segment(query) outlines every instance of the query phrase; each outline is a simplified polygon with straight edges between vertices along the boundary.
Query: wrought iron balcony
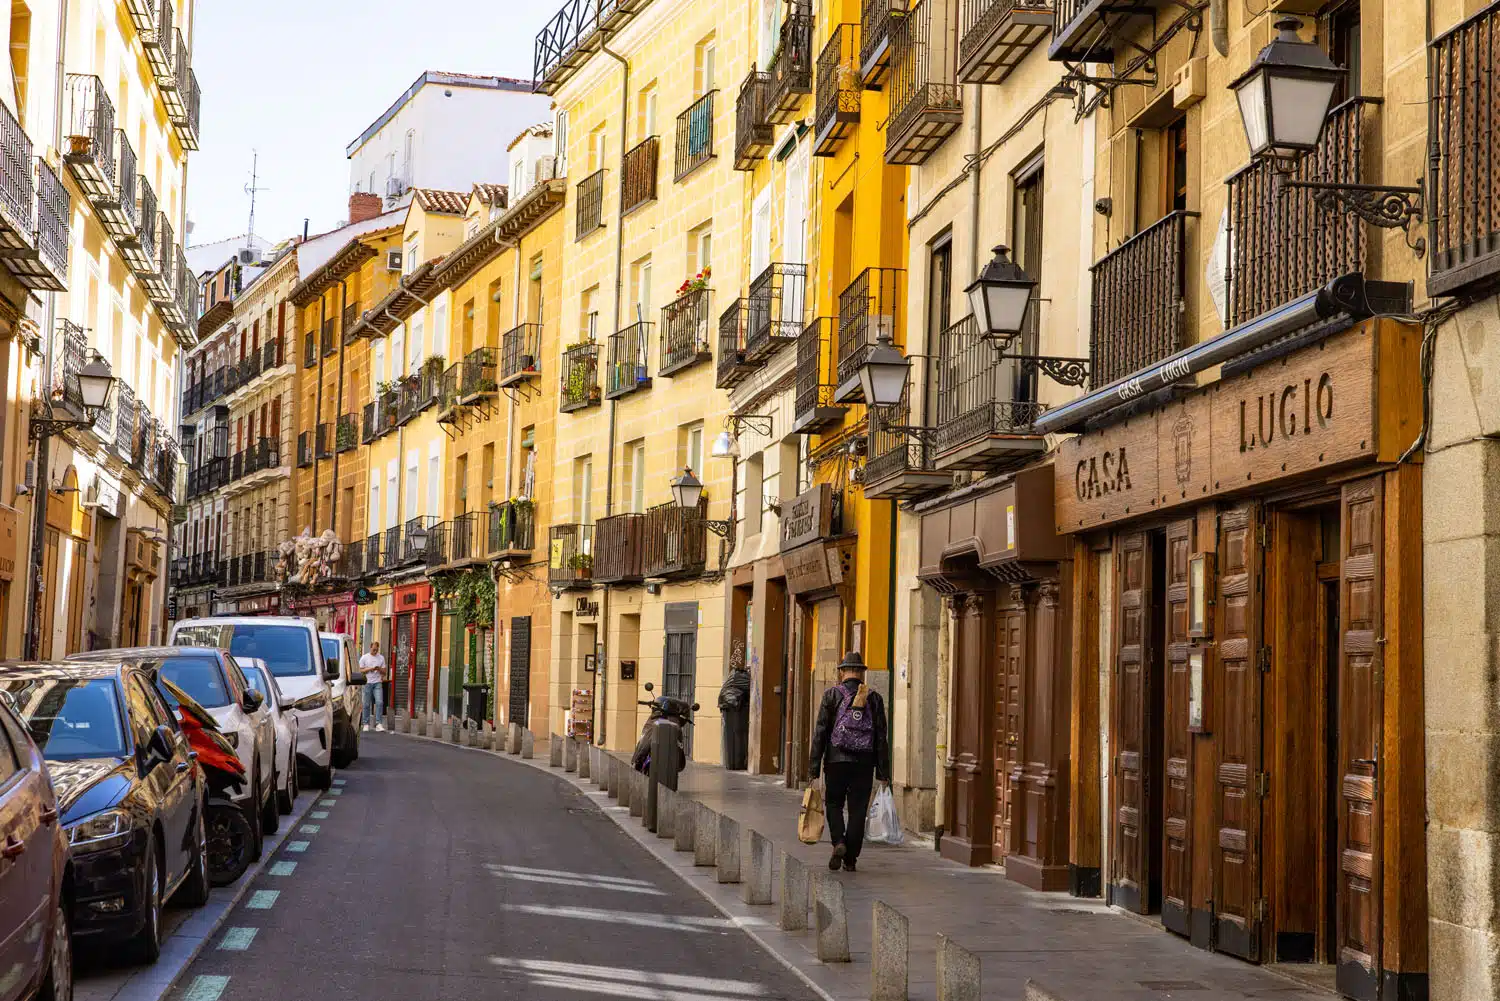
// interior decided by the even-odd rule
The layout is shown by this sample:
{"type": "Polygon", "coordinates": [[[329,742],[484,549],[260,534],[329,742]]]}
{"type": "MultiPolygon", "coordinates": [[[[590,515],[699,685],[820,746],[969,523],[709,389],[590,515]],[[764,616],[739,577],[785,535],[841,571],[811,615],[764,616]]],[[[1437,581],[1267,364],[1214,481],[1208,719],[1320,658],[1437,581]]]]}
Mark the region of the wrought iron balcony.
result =
{"type": "MultiPolygon", "coordinates": [[[[442,423],[453,423],[458,417],[458,408],[462,378],[462,361],[448,367],[443,374],[439,389],[437,422],[442,423]]],[[[394,422],[394,415],[390,419],[394,422]]]]}
{"type": "Polygon", "coordinates": [[[98,201],[95,206],[103,228],[113,240],[122,245],[135,241],[140,221],[139,180],[136,154],[123,130],[115,129],[112,156],[114,160],[115,185],[111,195],[98,201]]]}
{"type": "Polygon", "coordinates": [[[518,499],[491,506],[489,511],[487,552],[492,558],[503,559],[522,558],[530,554],[534,546],[534,503],[529,500],[518,499]]]}
{"type": "Polygon", "coordinates": [[[298,468],[309,468],[314,461],[312,446],[312,432],[303,431],[298,435],[298,459],[297,464],[298,468]]]}
{"type": "Polygon", "coordinates": [[[566,348],[562,360],[562,366],[559,408],[561,412],[573,412],[601,403],[601,392],[598,380],[598,364],[599,346],[589,341],[566,348]]]}
{"type": "Polygon", "coordinates": [[[592,586],[594,565],[593,544],[594,525],[563,524],[551,526],[548,565],[548,581],[550,586],[563,588],[586,587],[592,586]]]}
{"type": "Polygon", "coordinates": [[[379,417],[381,412],[373,401],[364,405],[362,412],[361,429],[361,444],[368,444],[377,439],[381,433],[379,417]]]}
{"type": "Polygon", "coordinates": [[[262,355],[260,350],[247,350],[246,356],[239,362],[239,379],[242,386],[247,385],[262,373],[262,355]]]}
{"type": "Polygon", "coordinates": [[[98,77],[91,75],[68,74],[66,80],[68,112],[64,158],[79,188],[92,203],[112,201],[116,195],[115,110],[106,90],[98,77]]]}
{"type": "Polygon", "coordinates": [[[365,574],[365,562],[364,539],[342,543],[342,550],[336,576],[352,581],[360,579],[365,574]]]}
{"type": "Polygon", "coordinates": [[[340,331],[342,344],[347,344],[356,338],[354,332],[361,318],[361,311],[360,304],[356,301],[345,306],[341,313],[340,331]]]}
{"type": "Polygon", "coordinates": [[[199,149],[201,113],[201,90],[195,72],[189,69],[187,75],[187,83],[183,91],[183,97],[186,106],[183,115],[171,118],[174,131],[185,150],[195,151],[199,149]]]}
{"type": "Polygon", "coordinates": [[[577,206],[576,211],[575,239],[580,241],[589,235],[604,227],[603,208],[603,190],[606,170],[600,169],[581,180],[576,187],[577,206]]]}
{"type": "Polygon", "coordinates": [[[769,120],[771,76],[768,72],[752,69],[741,84],[736,103],[735,170],[753,170],[756,163],[768,154],[774,141],[773,129],[769,120]]]}
{"type": "Polygon", "coordinates": [[[1427,285],[1429,295],[1450,295],[1489,287],[1500,272],[1500,212],[1495,211],[1494,194],[1500,184],[1500,168],[1493,151],[1496,122],[1493,109],[1500,100],[1500,83],[1494,70],[1500,60],[1500,10],[1486,4],[1479,12],[1432,41],[1430,59],[1431,71],[1430,145],[1433,156],[1425,200],[1429,226],[1430,273],[1427,285]]]}
{"type": "Polygon", "coordinates": [[[358,445],[357,420],[353,413],[339,415],[335,429],[335,451],[342,453],[353,449],[358,445]]]}
{"type": "Polygon", "coordinates": [[[399,427],[414,419],[419,412],[420,382],[418,375],[410,375],[398,380],[398,385],[395,391],[396,407],[394,426],[399,427]]]}
{"type": "Polygon", "coordinates": [[[429,533],[429,554],[433,549],[433,533],[438,524],[438,516],[418,516],[409,519],[402,527],[402,543],[401,550],[403,562],[420,562],[422,557],[413,539],[413,535],[418,527],[422,528],[429,533]]]}
{"type": "Polygon", "coordinates": [[[155,193],[145,176],[138,174],[135,185],[137,196],[135,212],[137,223],[134,232],[119,243],[119,248],[128,265],[138,275],[148,272],[154,264],[156,256],[158,211],[155,193]]]}
{"type": "Polygon", "coordinates": [[[246,451],[246,460],[245,475],[249,476],[258,472],[278,469],[280,465],[280,442],[278,438],[269,436],[262,436],[246,451]]]}
{"type": "MultiPolygon", "coordinates": [[[[1339,207],[1318,205],[1316,190],[1286,186],[1272,164],[1255,160],[1228,179],[1228,231],[1234,238],[1230,242],[1227,326],[1235,326],[1323,285],[1341,275],[1365,270],[1367,225],[1339,207]]],[[[1354,98],[1332,111],[1319,147],[1298,161],[1290,177],[1295,180],[1341,184],[1361,183],[1362,136],[1369,123],[1363,120],[1377,106],[1368,99],[1354,98]]]]}
{"type": "Polygon", "coordinates": [[[922,435],[915,435],[906,429],[910,424],[910,382],[896,407],[869,407],[868,455],[864,469],[864,495],[866,499],[915,499],[948,487],[953,483],[952,474],[937,469],[933,462],[932,451],[922,435]]]}
{"type": "Polygon", "coordinates": [[[542,324],[525,322],[504,333],[501,339],[501,360],[499,374],[499,386],[503,388],[536,379],[540,373],[539,359],[542,337],[542,324]]]}
{"type": "Polygon", "coordinates": [[[334,424],[330,422],[317,424],[316,432],[315,457],[321,460],[331,458],[333,454],[334,434],[334,424]]]}
{"type": "Polygon", "coordinates": [[[767,117],[772,124],[786,124],[796,119],[803,97],[812,92],[812,58],[814,16],[810,0],[787,0],[779,35],[778,45],[770,67],[771,81],[767,117]]]}
{"type": "Polygon", "coordinates": [[[115,452],[123,461],[128,461],[132,451],[132,446],[139,417],[139,407],[131,386],[122,379],[118,381],[115,394],[116,406],[115,441],[115,452]]]}
{"type": "Polygon", "coordinates": [[[336,327],[336,318],[328,317],[323,321],[319,340],[321,356],[326,358],[334,354],[337,348],[336,327]]]}
{"type": "Polygon", "coordinates": [[[921,0],[893,27],[891,43],[890,100],[891,117],[887,127],[886,159],[890,164],[911,165],[923,164],[962,123],[963,113],[960,88],[957,83],[950,9],[940,0],[921,0]]]}
{"type": "Polygon", "coordinates": [[[0,252],[35,251],[35,211],[36,189],[32,142],[5,104],[0,104],[0,245],[0,252]]]}
{"type": "Polygon", "coordinates": [[[657,174],[660,142],[658,137],[650,136],[626,152],[622,165],[622,214],[627,214],[637,208],[657,198],[657,174]]]}
{"type": "Polygon", "coordinates": [[[244,462],[245,454],[243,449],[234,453],[229,460],[229,478],[231,482],[237,482],[244,476],[244,462]]]}
{"type": "Polygon", "coordinates": [[[593,579],[596,583],[613,584],[639,583],[644,577],[644,554],[643,533],[646,515],[639,513],[628,513],[604,518],[595,525],[595,539],[593,579]]]}
{"type": "MultiPolygon", "coordinates": [[[[1018,457],[1040,453],[1046,445],[1043,438],[1034,434],[1030,428],[1045,407],[1035,401],[1035,379],[1017,370],[1016,362],[998,362],[999,346],[980,335],[974,316],[968,316],[943,331],[940,338],[934,466],[944,470],[988,470],[1018,457]]],[[[1035,330],[1027,340],[1034,344],[1035,330]]]]}
{"type": "Polygon", "coordinates": [[[845,407],[834,402],[833,376],[835,369],[834,352],[836,348],[836,318],[818,317],[811,321],[798,336],[797,347],[793,432],[800,434],[822,433],[838,426],[843,420],[845,407]]]}
{"type": "Polygon", "coordinates": [[[1108,63],[1114,60],[1121,19],[1127,16],[1149,14],[1153,3],[1140,0],[1054,0],[1052,40],[1049,44],[1048,55],[1049,60],[1070,62],[1081,61],[1108,63]]]}
{"type": "Polygon", "coordinates": [[[715,97],[718,92],[714,89],[697,99],[688,109],[679,115],[677,119],[674,179],[679,182],[705,163],[714,158],[714,107],[715,97]]]}
{"type": "Polygon", "coordinates": [[[834,28],[817,61],[813,155],[832,156],[860,120],[861,102],[863,85],[859,75],[857,44],[859,26],[851,23],[839,25],[834,28]]]}
{"type": "Polygon", "coordinates": [[[1049,36],[1053,25],[1052,0],[961,0],[958,80],[964,83],[995,84],[1002,82],[1036,44],[1049,36]]]}
{"type": "Polygon", "coordinates": [[[605,397],[611,399],[624,396],[639,390],[650,389],[651,379],[648,373],[649,344],[653,323],[639,322],[611,335],[608,339],[608,361],[605,397]]]}
{"type": "Polygon", "coordinates": [[[881,89],[889,72],[891,52],[891,38],[894,27],[907,15],[909,0],[863,0],[861,21],[860,76],[866,89],[881,89]]]}
{"type": "Polygon", "coordinates": [[[261,349],[261,365],[262,371],[269,371],[283,364],[283,341],[279,336],[266,342],[261,349]]]}
{"type": "Polygon", "coordinates": [[[746,297],[735,300],[721,313],[719,323],[719,347],[716,388],[729,389],[737,385],[760,365],[748,362],[746,354],[746,344],[749,322],[749,301],[746,297]]]}
{"type": "Polygon", "coordinates": [[[750,363],[763,363],[783,346],[794,344],[804,328],[805,292],[807,268],[803,263],[772,263],[751,282],[748,299],[748,325],[745,344],[745,360],[750,363]]]}
{"type": "Polygon", "coordinates": [[[174,281],[177,277],[175,267],[175,234],[165,212],[158,211],[156,222],[156,255],[149,269],[140,273],[140,278],[149,298],[159,306],[172,302],[175,297],[174,281]]]}
{"type": "Polygon", "coordinates": [[[882,333],[888,333],[895,344],[904,343],[904,305],[902,301],[907,273],[902,269],[870,268],[860,273],[839,296],[839,324],[835,403],[863,402],[863,392],[859,380],[859,370],[882,333]]]}
{"type": "Polygon", "coordinates": [[[372,574],[384,568],[385,564],[385,556],[382,546],[382,533],[376,532],[367,536],[364,545],[364,574],[372,574]]]}
{"type": "Polygon", "coordinates": [[[1102,388],[1168,356],[1184,346],[1184,282],[1187,220],[1197,214],[1177,210],[1135,235],[1092,266],[1092,299],[1090,370],[1093,387],[1102,388]]]}
{"type": "Polygon", "coordinates": [[[403,565],[406,561],[403,555],[403,526],[397,525],[385,530],[382,551],[382,569],[389,570],[403,565]]]}
{"type": "Polygon", "coordinates": [[[702,502],[698,511],[687,511],[672,501],[649,509],[645,514],[642,533],[643,547],[643,575],[650,578],[683,579],[700,576],[706,570],[708,545],[707,523],[704,517],[707,502],[702,502]]]}
{"type": "Polygon", "coordinates": [[[704,288],[687,292],[663,308],[661,314],[662,348],[659,375],[666,377],[712,358],[712,346],[710,333],[712,289],[704,288]]]}
{"type": "Polygon", "coordinates": [[[161,0],[156,4],[155,29],[140,36],[149,67],[161,86],[169,86],[175,69],[176,55],[174,16],[172,0],[161,0]]]}
{"type": "Polygon", "coordinates": [[[446,522],[441,522],[428,529],[428,539],[425,553],[417,554],[414,548],[409,549],[409,558],[424,561],[427,567],[432,568],[444,567],[450,562],[450,551],[451,525],[446,522]]]}
{"type": "Polygon", "coordinates": [[[497,389],[497,370],[498,352],[496,348],[484,346],[471,351],[464,357],[462,380],[459,403],[468,405],[493,395],[497,389]]]}
{"type": "Polygon", "coordinates": [[[651,0],[568,0],[537,36],[534,47],[533,88],[535,92],[550,95],[588,60],[590,55],[596,51],[606,34],[617,31],[648,4],[651,0]]]}
{"type": "Polygon", "coordinates": [[[0,259],[24,287],[41,291],[63,291],[67,288],[68,230],[71,202],[66,187],[45,160],[32,158],[32,144],[8,109],[0,105],[0,259]]]}

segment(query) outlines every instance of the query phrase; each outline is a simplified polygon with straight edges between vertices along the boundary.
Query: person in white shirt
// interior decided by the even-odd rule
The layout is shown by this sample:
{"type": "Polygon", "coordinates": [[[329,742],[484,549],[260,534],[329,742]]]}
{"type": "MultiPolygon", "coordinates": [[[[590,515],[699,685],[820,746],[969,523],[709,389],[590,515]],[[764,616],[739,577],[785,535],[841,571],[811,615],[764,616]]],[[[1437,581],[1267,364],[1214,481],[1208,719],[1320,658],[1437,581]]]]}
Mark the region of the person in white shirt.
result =
{"type": "Polygon", "coordinates": [[[370,731],[372,723],[376,731],[383,731],[384,705],[385,701],[383,683],[385,679],[386,661],[380,653],[379,642],[372,642],[367,653],[360,658],[359,665],[367,683],[363,686],[362,699],[363,712],[362,731],[370,731]]]}

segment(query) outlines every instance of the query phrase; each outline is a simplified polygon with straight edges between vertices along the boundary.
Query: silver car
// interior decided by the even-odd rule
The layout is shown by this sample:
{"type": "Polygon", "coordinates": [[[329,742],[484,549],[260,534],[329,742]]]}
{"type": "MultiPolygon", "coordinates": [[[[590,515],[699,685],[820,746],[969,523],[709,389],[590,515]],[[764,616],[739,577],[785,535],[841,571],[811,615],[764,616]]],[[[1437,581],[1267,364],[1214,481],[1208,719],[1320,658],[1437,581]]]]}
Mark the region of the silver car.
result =
{"type": "Polygon", "coordinates": [[[299,727],[298,717],[290,711],[291,703],[277,686],[265,661],[254,657],[237,659],[251,688],[263,695],[275,727],[274,784],[279,812],[283,814],[290,814],[298,792],[295,752],[299,727]]]}

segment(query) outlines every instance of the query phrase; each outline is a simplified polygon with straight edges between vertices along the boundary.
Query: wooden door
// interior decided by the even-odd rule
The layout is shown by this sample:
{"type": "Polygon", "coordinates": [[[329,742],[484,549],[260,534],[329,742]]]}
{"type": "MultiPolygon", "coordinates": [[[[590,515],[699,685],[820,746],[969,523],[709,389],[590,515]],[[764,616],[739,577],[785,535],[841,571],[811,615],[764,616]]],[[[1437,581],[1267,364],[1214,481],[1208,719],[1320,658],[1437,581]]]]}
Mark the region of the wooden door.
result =
{"type": "Polygon", "coordinates": [[[1117,541],[1118,643],[1113,690],[1114,775],[1112,800],[1114,823],[1112,839],[1111,902],[1139,913],[1149,913],[1155,905],[1153,885],[1159,887],[1160,876],[1154,832],[1156,818],[1151,796],[1152,734],[1159,722],[1153,719],[1152,665],[1157,655],[1152,621],[1154,542],[1148,533],[1121,534],[1117,541]]]}
{"type": "Polygon", "coordinates": [[[967,865],[985,865],[993,859],[996,779],[992,772],[995,711],[992,692],[991,661],[998,646],[994,633],[997,620],[994,593],[987,590],[955,598],[953,681],[950,692],[954,707],[948,768],[949,795],[946,804],[946,830],[942,846],[943,856],[967,865]]]}
{"type": "Polygon", "coordinates": [[[1216,623],[1219,669],[1217,738],[1218,758],[1214,788],[1218,835],[1213,851],[1215,935],[1218,950],[1252,960],[1260,960],[1264,909],[1261,872],[1262,690],[1262,599],[1264,550],[1261,536],[1263,520],[1257,503],[1251,502],[1221,513],[1219,532],[1219,580],[1216,623]]]}
{"type": "Polygon", "coordinates": [[[1194,553],[1195,525],[1193,518],[1171,524],[1166,531],[1166,611],[1163,757],[1165,774],[1163,835],[1162,918],[1165,928],[1182,935],[1191,935],[1192,772],[1192,735],[1188,728],[1189,677],[1188,594],[1189,559],[1194,553]]]}
{"type": "MultiPolygon", "coordinates": [[[[1018,809],[1022,809],[1022,738],[1026,636],[1026,619],[1023,606],[999,610],[997,628],[998,655],[993,746],[995,797],[994,825],[996,858],[1019,850],[1016,840],[1021,834],[1015,827],[1018,809]]],[[[1017,588],[1015,599],[1019,606],[1020,594],[1017,588]]]]}
{"type": "Polygon", "coordinates": [[[509,663],[509,722],[517,723],[524,728],[529,726],[529,710],[532,622],[530,616],[513,616],[511,620],[511,637],[509,663]]]}
{"type": "Polygon", "coordinates": [[[1381,656],[1383,581],[1381,558],[1383,531],[1383,490],[1380,478],[1376,477],[1345,485],[1341,499],[1341,574],[1338,768],[1341,776],[1338,826],[1337,921],[1337,988],[1344,995],[1362,999],[1378,997],[1381,967],[1381,822],[1379,772],[1382,709],[1381,656]]]}

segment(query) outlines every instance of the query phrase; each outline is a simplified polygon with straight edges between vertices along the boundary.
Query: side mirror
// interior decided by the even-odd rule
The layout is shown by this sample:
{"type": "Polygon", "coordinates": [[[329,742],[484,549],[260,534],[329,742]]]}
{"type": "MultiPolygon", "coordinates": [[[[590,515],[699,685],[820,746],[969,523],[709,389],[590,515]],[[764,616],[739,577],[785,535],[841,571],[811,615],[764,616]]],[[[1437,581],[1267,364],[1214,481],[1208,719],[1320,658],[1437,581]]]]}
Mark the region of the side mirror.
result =
{"type": "Polygon", "coordinates": [[[244,693],[243,700],[243,707],[246,712],[254,713],[264,705],[265,698],[260,692],[253,690],[248,690],[244,693]]]}
{"type": "Polygon", "coordinates": [[[161,725],[156,728],[148,739],[145,750],[145,765],[148,770],[157,765],[168,761],[173,757],[174,745],[173,733],[167,725],[161,725]]]}
{"type": "Polygon", "coordinates": [[[644,685],[644,690],[649,693],[653,691],[654,687],[653,683],[648,681],[644,685]]]}
{"type": "Polygon", "coordinates": [[[336,681],[341,677],[338,660],[325,660],[324,675],[325,680],[336,681]]]}
{"type": "Polygon", "coordinates": [[[363,671],[357,671],[352,673],[348,684],[355,685],[367,685],[367,679],[363,671]]]}

